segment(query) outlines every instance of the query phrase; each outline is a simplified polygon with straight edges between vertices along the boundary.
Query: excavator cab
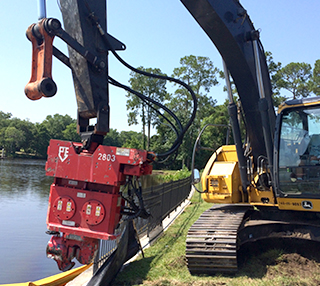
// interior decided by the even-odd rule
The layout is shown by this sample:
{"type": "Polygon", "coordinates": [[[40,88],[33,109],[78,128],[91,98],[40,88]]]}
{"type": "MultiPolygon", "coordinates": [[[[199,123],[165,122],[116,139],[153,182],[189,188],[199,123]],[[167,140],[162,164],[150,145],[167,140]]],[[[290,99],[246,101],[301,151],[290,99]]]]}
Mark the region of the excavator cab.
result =
{"type": "Polygon", "coordinates": [[[320,191],[320,105],[319,98],[311,98],[307,99],[286,101],[279,109],[279,114],[277,122],[278,127],[276,131],[275,142],[275,188],[280,209],[286,209],[320,211],[319,197],[320,191]]]}

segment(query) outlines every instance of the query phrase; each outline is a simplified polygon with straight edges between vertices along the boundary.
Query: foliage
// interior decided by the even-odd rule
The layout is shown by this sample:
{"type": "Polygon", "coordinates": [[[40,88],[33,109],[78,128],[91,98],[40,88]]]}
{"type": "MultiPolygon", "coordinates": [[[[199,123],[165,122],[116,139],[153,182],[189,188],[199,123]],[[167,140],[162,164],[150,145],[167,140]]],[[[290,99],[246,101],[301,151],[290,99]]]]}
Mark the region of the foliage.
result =
{"type": "MultiPolygon", "coordinates": [[[[77,132],[77,124],[75,119],[73,119],[68,115],[62,115],[56,114],[52,116],[50,114],[42,123],[33,123],[27,120],[21,120],[17,118],[12,118],[11,114],[0,111],[0,149],[4,148],[5,150],[6,156],[17,156],[18,152],[28,154],[38,158],[45,158],[47,154],[47,150],[50,139],[58,139],[76,142],[80,142],[81,138],[77,132]]],[[[116,129],[111,129],[107,136],[105,136],[104,141],[105,146],[106,145],[142,149],[142,134],[132,131],[123,131],[119,133],[116,129]]]]}
{"type": "MultiPolygon", "coordinates": [[[[135,95],[129,92],[127,95],[128,98],[127,103],[127,110],[129,110],[128,119],[129,126],[134,124],[138,124],[137,116],[140,116],[143,130],[142,134],[146,135],[145,128],[147,128],[147,146],[145,143],[145,139],[143,136],[143,149],[149,149],[150,145],[151,127],[159,124],[158,115],[156,110],[160,109],[157,106],[151,105],[135,95]]],[[[164,80],[146,76],[134,72],[130,72],[131,77],[129,80],[132,89],[155,101],[162,103],[169,98],[169,96],[166,90],[166,81],[164,80]]],[[[138,69],[145,72],[154,74],[163,75],[160,69],[155,69],[139,67],[138,69]]]]}
{"type": "Polygon", "coordinates": [[[320,60],[316,60],[313,70],[310,64],[306,63],[292,62],[283,67],[280,62],[274,62],[273,57],[271,52],[267,52],[265,53],[269,71],[273,93],[274,106],[278,107],[281,103],[290,98],[290,96],[281,95],[280,92],[283,88],[291,93],[293,99],[304,97],[307,97],[313,94],[316,95],[320,95],[320,60]]]}
{"type": "MultiPolygon", "coordinates": [[[[218,84],[218,80],[217,80],[216,76],[219,71],[213,64],[211,60],[207,57],[205,57],[190,55],[191,56],[186,56],[180,59],[181,67],[175,68],[173,71],[173,76],[177,77],[192,87],[194,91],[197,95],[201,95],[201,89],[208,93],[210,91],[211,87],[218,84]]],[[[179,95],[185,93],[183,90],[177,89],[175,93],[179,95]]]]}
{"type": "Polygon", "coordinates": [[[68,124],[62,132],[62,137],[66,140],[74,142],[80,142],[81,140],[80,136],[77,132],[77,123],[74,121],[71,122],[73,123],[68,124]]]}
{"type": "Polygon", "coordinates": [[[143,149],[143,135],[134,131],[121,131],[120,133],[115,129],[111,128],[109,132],[105,137],[103,143],[105,145],[110,146],[114,146],[128,148],[143,149]]]}
{"type": "Polygon", "coordinates": [[[58,114],[52,115],[54,116],[48,115],[46,118],[41,124],[46,128],[51,139],[59,139],[64,138],[63,134],[63,130],[65,130],[68,125],[75,122],[74,118],[73,120],[69,115],[65,115],[63,116],[58,114]]]}
{"type": "Polygon", "coordinates": [[[312,77],[309,83],[309,88],[315,95],[320,96],[320,60],[317,60],[315,63],[312,75],[312,77]]]}
{"type": "Polygon", "coordinates": [[[306,97],[310,95],[311,91],[310,92],[309,85],[310,85],[309,81],[311,77],[311,71],[312,69],[310,64],[304,63],[293,62],[280,69],[276,72],[277,77],[276,86],[281,89],[282,88],[287,90],[292,93],[294,99],[302,97],[306,97]]]}
{"type": "Polygon", "coordinates": [[[50,138],[50,136],[46,128],[43,124],[36,123],[34,127],[35,127],[35,135],[34,140],[32,146],[35,151],[36,155],[41,158],[45,158],[47,153],[47,148],[49,144],[50,138]]]}
{"type": "Polygon", "coordinates": [[[175,181],[190,177],[191,175],[191,171],[189,171],[184,165],[184,168],[180,170],[174,171],[160,171],[154,170],[152,176],[154,177],[160,182],[164,183],[172,181],[175,181]]]}
{"type": "MultiPolygon", "coordinates": [[[[217,76],[218,70],[213,64],[211,60],[207,57],[203,57],[191,55],[180,59],[180,67],[174,69],[172,77],[177,78],[188,84],[192,88],[196,95],[198,100],[198,108],[196,117],[192,125],[185,135],[185,139],[180,146],[177,154],[168,161],[171,169],[178,169],[186,166],[190,169],[191,163],[191,156],[193,148],[193,145],[200,130],[201,121],[213,111],[216,101],[207,95],[209,92],[212,86],[218,84],[217,76]]],[[[185,88],[179,87],[175,90],[170,101],[167,106],[179,119],[183,127],[188,121],[192,112],[191,96],[185,88]]],[[[176,139],[175,133],[173,132],[171,127],[162,119],[160,119],[162,124],[157,126],[157,137],[155,137],[156,142],[152,146],[160,149],[154,149],[159,153],[163,152],[164,148],[167,151],[176,139]]]]}
{"type": "Polygon", "coordinates": [[[200,146],[207,148],[211,148],[212,151],[206,150],[202,150],[198,147],[195,158],[195,164],[196,168],[202,169],[205,165],[208,160],[211,156],[213,151],[223,145],[229,144],[233,144],[233,140],[231,128],[229,123],[228,106],[228,99],[224,103],[224,104],[216,106],[213,111],[210,115],[204,118],[201,124],[201,129],[205,127],[207,124],[216,125],[214,126],[208,126],[203,133],[201,137],[200,146]]]}
{"type": "Polygon", "coordinates": [[[24,133],[23,131],[18,129],[13,126],[8,126],[10,127],[7,127],[4,133],[5,139],[6,139],[5,142],[4,147],[11,153],[15,151],[20,148],[22,143],[24,140],[24,133]]]}
{"type": "Polygon", "coordinates": [[[280,92],[280,88],[277,84],[277,83],[281,76],[279,72],[280,68],[281,70],[282,64],[279,62],[274,62],[273,57],[271,52],[267,51],[266,50],[265,54],[269,72],[272,90],[273,92],[272,96],[273,100],[273,103],[276,107],[286,100],[286,97],[281,95],[280,92]]]}
{"type": "MultiPolygon", "coordinates": [[[[180,59],[180,66],[173,69],[172,76],[178,78],[191,86],[198,99],[198,108],[196,118],[186,134],[179,150],[164,162],[154,163],[154,169],[181,170],[191,169],[191,156],[195,141],[200,131],[206,124],[223,125],[229,125],[228,100],[219,106],[210,94],[210,89],[218,83],[218,75],[224,77],[223,73],[217,69],[209,58],[199,56],[189,55],[180,59]]],[[[21,152],[45,159],[50,139],[57,139],[73,141],[81,141],[76,129],[76,120],[67,115],[48,115],[42,123],[33,123],[28,120],[22,120],[0,110],[0,149],[4,148],[6,156],[14,156],[21,152]]],[[[127,108],[129,112],[129,125],[141,121],[147,132],[121,131],[112,128],[104,139],[103,145],[152,150],[158,155],[168,151],[176,139],[176,135],[171,125],[148,106],[134,95],[128,94],[127,108]],[[156,132],[151,136],[149,131],[152,126],[156,132]]],[[[274,94],[273,97],[275,106],[289,97],[280,93],[283,89],[290,91],[295,99],[315,94],[320,96],[320,60],[315,61],[313,69],[308,63],[291,63],[283,67],[281,63],[274,60],[271,52],[265,52],[274,94]]],[[[162,103],[175,113],[183,125],[188,121],[192,110],[191,98],[187,90],[175,84],[171,95],[167,91],[165,81],[146,77],[131,73],[130,83],[132,88],[162,103]]],[[[226,143],[226,127],[220,126],[206,128],[201,139],[201,145],[215,149],[226,143]]],[[[208,159],[212,155],[212,151],[198,150],[195,157],[195,166],[199,169],[203,168],[208,159]]],[[[141,68],[143,70],[154,73],[162,74],[159,69],[141,68]]],[[[229,143],[233,144],[232,131],[229,135],[229,143]]],[[[175,179],[182,174],[179,170],[175,179]]],[[[245,134],[245,129],[242,125],[242,134],[245,134]]],[[[236,103],[238,98],[234,96],[236,103]]],[[[167,112],[161,111],[167,116],[167,112]]]]}
{"type": "Polygon", "coordinates": [[[110,128],[109,132],[107,134],[104,138],[103,145],[110,146],[122,146],[123,143],[121,139],[120,140],[120,136],[119,132],[115,129],[110,128]]]}
{"type": "Polygon", "coordinates": [[[25,153],[32,154],[36,157],[45,158],[50,139],[58,139],[75,141],[79,141],[80,137],[76,132],[76,121],[68,115],[61,116],[63,115],[56,114],[53,116],[49,115],[42,123],[33,123],[27,120],[22,120],[14,117],[9,113],[0,112],[0,148],[4,148],[7,156],[16,156],[16,151],[22,151],[25,153]]]}

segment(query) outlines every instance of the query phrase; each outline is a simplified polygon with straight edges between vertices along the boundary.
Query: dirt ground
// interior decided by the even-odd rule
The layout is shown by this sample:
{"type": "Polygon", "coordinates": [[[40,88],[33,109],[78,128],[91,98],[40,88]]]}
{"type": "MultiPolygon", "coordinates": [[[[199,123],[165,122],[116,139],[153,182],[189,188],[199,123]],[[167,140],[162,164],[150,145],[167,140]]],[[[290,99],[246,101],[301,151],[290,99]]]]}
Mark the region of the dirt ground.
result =
{"type": "MultiPolygon", "coordinates": [[[[270,265],[267,267],[266,278],[273,278],[276,276],[282,275],[303,278],[318,279],[314,277],[316,273],[319,273],[320,269],[320,264],[318,261],[304,257],[302,255],[295,253],[286,253],[288,254],[283,254],[275,260],[274,265],[270,265]]],[[[313,285],[320,285],[320,280],[313,280],[313,285]]]]}
{"type": "MultiPolygon", "coordinates": [[[[257,245],[251,245],[239,253],[240,257],[244,257],[240,264],[240,268],[237,277],[244,277],[244,276],[255,279],[259,279],[256,281],[283,281],[295,281],[294,285],[320,285],[320,243],[309,243],[293,241],[284,241],[280,245],[275,242],[269,243],[261,243],[257,245]]],[[[285,285],[292,285],[290,284],[282,284],[285,285]]]]}

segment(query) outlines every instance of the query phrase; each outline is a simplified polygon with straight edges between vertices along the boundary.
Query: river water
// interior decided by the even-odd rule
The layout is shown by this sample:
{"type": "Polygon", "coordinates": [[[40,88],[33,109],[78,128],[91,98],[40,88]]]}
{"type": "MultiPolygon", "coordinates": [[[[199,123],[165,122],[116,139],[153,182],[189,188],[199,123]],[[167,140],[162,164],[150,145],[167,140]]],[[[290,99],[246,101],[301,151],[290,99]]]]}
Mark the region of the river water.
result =
{"type": "Polygon", "coordinates": [[[60,273],[55,261],[46,257],[46,246],[50,236],[45,234],[46,228],[46,215],[50,185],[54,179],[45,175],[45,161],[39,160],[17,159],[10,160],[5,159],[0,161],[0,253],[1,257],[0,262],[0,284],[8,283],[34,281],[55,274],[60,273]]]}

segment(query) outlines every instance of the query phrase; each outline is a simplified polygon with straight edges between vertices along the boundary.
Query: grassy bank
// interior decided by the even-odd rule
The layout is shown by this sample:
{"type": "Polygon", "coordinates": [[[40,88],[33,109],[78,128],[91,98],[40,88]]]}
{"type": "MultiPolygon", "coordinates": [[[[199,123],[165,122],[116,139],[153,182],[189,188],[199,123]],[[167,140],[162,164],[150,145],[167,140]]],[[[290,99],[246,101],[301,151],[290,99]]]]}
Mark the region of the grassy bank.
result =
{"type": "Polygon", "coordinates": [[[198,286],[203,285],[273,285],[320,285],[320,267],[318,262],[310,258],[306,258],[295,253],[287,253],[282,250],[270,248],[270,249],[254,255],[246,252],[247,260],[240,265],[239,272],[235,275],[231,276],[219,275],[213,277],[199,276],[192,276],[188,271],[185,259],[185,242],[187,233],[190,226],[194,223],[204,210],[208,209],[210,205],[202,201],[197,193],[192,199],[192,203],[157,242],[154,246],[145,250],[145,258],[140,257],[135,261],[129,264],[118,276],[113,285],[159,285],[165,286],[174,285],[178,286],[183,285],[193,285],[198,286]]]}
{"type": "Polygon", "coordinates": [[[166,183],[167,182],[180,180],[188,177],[191,175],[191,171],[190,171],[186,168],[179,170],[153,170],[152,175],[152,176],[158,180],[162,183],[166,183]]]}

